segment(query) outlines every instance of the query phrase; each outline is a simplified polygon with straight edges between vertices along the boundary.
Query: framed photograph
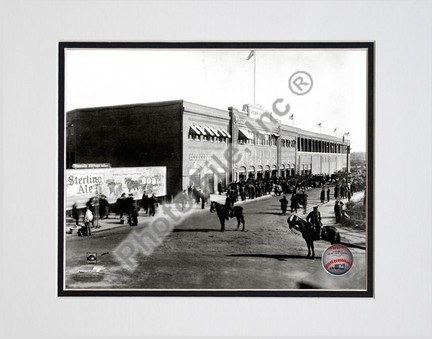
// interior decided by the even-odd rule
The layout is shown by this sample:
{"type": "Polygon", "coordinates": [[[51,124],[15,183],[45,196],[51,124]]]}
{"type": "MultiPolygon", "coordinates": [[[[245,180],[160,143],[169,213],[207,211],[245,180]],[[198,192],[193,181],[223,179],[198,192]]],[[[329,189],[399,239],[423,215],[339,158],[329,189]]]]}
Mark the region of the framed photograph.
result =
{"type": "Polygon", "coordinates": [[[374,42],[150,42],[65,42],[59,42],[58,174],[58,296],[138,296],[321,297],[374,297],[374,234],[373,215],[374,201],[374,42]]]}

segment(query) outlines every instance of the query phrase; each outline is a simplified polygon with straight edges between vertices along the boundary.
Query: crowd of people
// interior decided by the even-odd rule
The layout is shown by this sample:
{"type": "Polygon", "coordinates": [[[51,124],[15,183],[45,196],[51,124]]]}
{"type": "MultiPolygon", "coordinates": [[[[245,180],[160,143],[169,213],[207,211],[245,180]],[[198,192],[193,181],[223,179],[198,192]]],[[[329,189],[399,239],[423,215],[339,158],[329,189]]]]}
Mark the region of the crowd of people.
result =
{"type": "MultiPolygon", "coordinates": [[[[361,186],[352,187],[351,184],[341,180],[342,178],[335,175],[326,175],[322,174],[314,175],[309,174],[305,175],[298,174],[287,178],[273,176],[269,178],[262,177],[258,179],[251,178],[247,179],[243,178],[238,181],[229,182],[226,186],[226,190],[224,191],[225,185],[221,182],[218,183],[217,190],[219,195],[225,194],[230,197],[232,203],[249,199],[254,199],[266,195],[273,194],[278,196],[288,194],[292,194],[290,201],[291,212],[298,210],[302,206],[306,212],[307,206],[307,190],[314,187],[322,187],[320,198],[322,203],[330,201],[331,191],[329,185],[335,184],[334,195],[335,199],[343,198],[350,198],[353,192],[353,188],[357,189],[361,186]]],[[[206,187],[197,187],[190,183],[187,190],[186,198],[193,201],[197,204],[201,204],[201,208],[204,209],[206,204],[210,198],[210,190],[206,187]]]]}
{"type": "MultiPolygon", "coordinates": [[[[95,225],[95,213],[98,212],[98,220],[108,219],[111,211],[109,203],[105,195],[101,195],[99,198],[95,197],[90,198],[86,203],[86,206],[83,212],[78,208],[76,202],[72,207],[72,216],[75,220],[75,224],[79,227],[78,232],[78,236],[91,236],[91,228],[100,228],[100,225],[95,225]],[[80,224],[81,213],[83,216],[84,225],[80,224]]],[[[154,216],[158,202],[154,194],[149,195],[145,192],[141,200],[141,205],[140,207],[131,192],[127,197],[125,192],[116,200],[113,211],[119,218],[119,223],[124,224],[127,218],[127,223],[131,226],[136,226],[138,223],[138,212],[142,206],[144,212],[150,216],[154,216]]]]}
{"type": "MultiPolygon", "coordinates": [[[[362,167],[356,167],[351,169],[349,177],[346,171],[340,171],[330,176],[322,174],[314,175],[295,175],[287,178],[281,177],[261,177],[257,179],[251,177],[247,179],[243,177],[238,181],[231,182],[225,186],[222,182],[218,182],[217,189],[219,195],[227,195],[226,205],[232,206],[237,202],[261,197],[272,193],[277,196],[284,196],[280,199],[282,215],[286,215],[289,205],[291,213],[297,212],[301,206],[306,214],[308,198],[307,189],[314,187],[321,187],[320,198],[321,203],[329,202],[331,194],[330,184],[334,184],[334,193],[335,203],[334,210],[337,224],[341,220],[343,205],[341,198],[350,201],[353,193],[364,190],[366,185],[366,169],[362,167]],[[286,194],[291,194],[290,201],[286,198],[286,194]]],[[[141,207],[148,216],[154,216],[158,205],[158,201],[154,194],[144,193],[139,205],[132,194],[122,193],[115,203],[113,211],[120,219],[119,223],[124,224],[127,217],[127,223],[131,226],[138,225],[138,212],[141,207]]],[[[79,235],[91,235],[91,229],[100,226],[94,225],[96,209],[100,220],[108,218],[110,211],[110,205],[105,195],[98,198],[92,198],[87,201],[85,210],[83,214],[84,226],[80,228],[79,235]]],[[[188,200],[201,205],[202,210],[210,200],[210,190],[206,187],[197,187],[191,184],[180,195],[183,209],[188,200]]],[[[81,214],[75,203],[72,208],[72,215],[78,227],[81,214]]]]}

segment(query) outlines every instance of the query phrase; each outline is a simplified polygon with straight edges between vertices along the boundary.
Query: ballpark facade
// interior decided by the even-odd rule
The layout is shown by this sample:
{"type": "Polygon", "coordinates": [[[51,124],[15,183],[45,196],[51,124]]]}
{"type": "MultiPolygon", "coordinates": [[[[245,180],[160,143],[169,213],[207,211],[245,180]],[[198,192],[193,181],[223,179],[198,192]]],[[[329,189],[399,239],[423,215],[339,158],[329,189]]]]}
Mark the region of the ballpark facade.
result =
{"type": "Polygon", "coordinates": [[[269,178],[276,176],[288,178],[296,174],[331,174],[346,167],[349,150],[349,141],[332,136],[308,131],[281,123],[277,115],[267,111],[256,105],[244,105],[241,110],[231,107],[225,110],[205,106],[181,100],[160,102],[79,109],[66,112],[66,168],[71,168],[74,163],[108,163],[113,167],[165,166],[167,170],[167,196],[173,196],[190,185],[205,186],[211,194],[216,191],[218,182],[226,183],[249,178],[269,178]]]}

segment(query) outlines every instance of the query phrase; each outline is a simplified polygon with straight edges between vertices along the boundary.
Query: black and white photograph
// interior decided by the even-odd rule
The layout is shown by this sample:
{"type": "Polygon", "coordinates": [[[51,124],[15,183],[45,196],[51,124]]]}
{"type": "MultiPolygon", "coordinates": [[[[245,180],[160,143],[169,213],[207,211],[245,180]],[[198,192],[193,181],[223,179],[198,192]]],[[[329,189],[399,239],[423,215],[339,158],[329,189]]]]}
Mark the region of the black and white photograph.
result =
{"type": "Polygon", "coordinates": [[[327,0],[313,1],[291,0],[70,0],[0,1],[0,338],[63,337],[351,337],[432,337],[432,231],[430,214],[432,202],[432,2],[418,0],[327,0]]]}
{"type": "Polygon", "coordinates": [[[59,197],[59,295],[258,296],[373,296],[373,119],[374,43],[127,43],[97,43],[61,42],[59,46],[59,197]]]}

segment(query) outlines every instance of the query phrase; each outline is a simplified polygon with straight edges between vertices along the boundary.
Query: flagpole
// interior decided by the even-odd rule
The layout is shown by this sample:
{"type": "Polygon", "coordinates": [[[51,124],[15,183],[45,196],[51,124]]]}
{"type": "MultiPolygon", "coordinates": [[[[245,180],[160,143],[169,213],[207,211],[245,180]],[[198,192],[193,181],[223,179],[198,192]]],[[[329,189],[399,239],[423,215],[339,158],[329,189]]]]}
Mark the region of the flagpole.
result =
{"type": "Polygon", "coordinates": [[[253,100],[255,106],[256,103],[255,99],[256,83],[256,51],[254,51],[254,89],[253,100]]]}

